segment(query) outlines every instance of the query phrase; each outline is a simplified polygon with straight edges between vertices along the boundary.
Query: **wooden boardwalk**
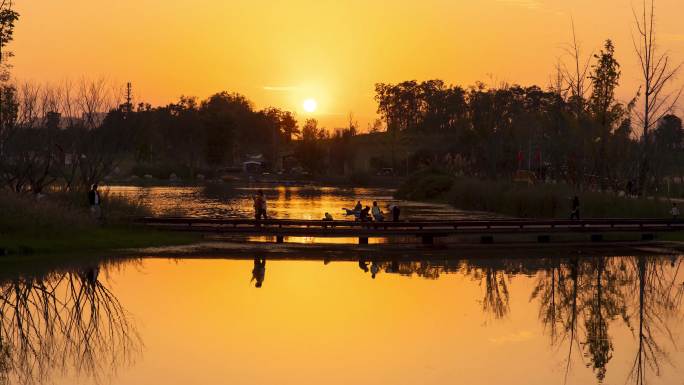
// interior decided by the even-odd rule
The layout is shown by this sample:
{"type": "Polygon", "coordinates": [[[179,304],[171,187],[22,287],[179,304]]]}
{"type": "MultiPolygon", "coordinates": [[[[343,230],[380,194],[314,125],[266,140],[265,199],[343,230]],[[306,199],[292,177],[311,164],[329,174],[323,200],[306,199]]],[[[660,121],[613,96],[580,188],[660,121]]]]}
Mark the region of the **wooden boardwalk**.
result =
{"type": "Polygon", "coordinates": [[[592,241],[602,241],[604,233],[619,232],[641,233],[641,240],[652,240],[657,232],[684,231],[684,221],[668,219],[597,219],[575,220],[541,219],[460,220],[411,221],[387,222],[335,221],[278,219],[256,221],[252,219],[220,219],[189,217],[146,217],[138,220],[148,226],[170,230],[258,236],[273,236],[280,244],[286,236],[309,237],[349,237],[358,238],[361,244],[367,243],[369,238],[402,237],[419,237],[425,245],[433,243],[434,238],[470,234],[481,235],[481,243],[492,243],[494,234],[537,234],[538,242],[549,242],[552,234],[567,233],[581,233],[590,235],[592,241]]]}

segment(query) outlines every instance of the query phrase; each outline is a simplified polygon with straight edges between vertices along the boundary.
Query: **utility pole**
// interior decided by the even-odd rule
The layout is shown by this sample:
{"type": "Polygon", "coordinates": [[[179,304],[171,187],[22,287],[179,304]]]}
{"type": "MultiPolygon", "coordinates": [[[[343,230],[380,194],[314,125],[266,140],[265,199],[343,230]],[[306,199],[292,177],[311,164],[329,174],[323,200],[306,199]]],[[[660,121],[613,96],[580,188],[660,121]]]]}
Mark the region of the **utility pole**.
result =
{"type": "Polygon", "coordinates": [[[129,81],[126,86],[126,102],[125,113],[128,114],[132,112],[132,83],[129,81]]]}

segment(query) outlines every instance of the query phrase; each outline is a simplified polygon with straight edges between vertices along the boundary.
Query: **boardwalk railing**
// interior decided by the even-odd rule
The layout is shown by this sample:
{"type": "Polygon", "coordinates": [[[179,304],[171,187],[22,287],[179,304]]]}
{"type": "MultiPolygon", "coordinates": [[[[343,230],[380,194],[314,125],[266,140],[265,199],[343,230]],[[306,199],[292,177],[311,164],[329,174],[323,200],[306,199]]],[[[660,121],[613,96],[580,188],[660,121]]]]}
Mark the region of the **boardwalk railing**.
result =
{"type": "MultiPolygon", "coordinates": [[[[538,240],[542,242],[548,241],[548,233],[592,233],[592,240],[598,241],[602,239],[601,233],[612,232],[642,232],[642,239],[652,239],[655,232],[684,230],[684,221],[669,219],[597,219],[575,220],[541,219],[446,220],[383,222],[339,221],[280,219],[273,219],[257,221],[253,219],[222,219],[187,217],[145,217],[138,221],[157,228],[184,231],[194,231],[235,234],[275,236],[278,242],[282,242],[284,236],[345,237],[358,237],[360,243],[366,243],[369,237],[407,236],[421,237],[424,243],[432,243],[434,237],[440,237],[463,234],[505,234],[534,233],[541,234],[538,240]]],[[[488,242],[489,238],[482,236],[482,242],[488,242]]]]}

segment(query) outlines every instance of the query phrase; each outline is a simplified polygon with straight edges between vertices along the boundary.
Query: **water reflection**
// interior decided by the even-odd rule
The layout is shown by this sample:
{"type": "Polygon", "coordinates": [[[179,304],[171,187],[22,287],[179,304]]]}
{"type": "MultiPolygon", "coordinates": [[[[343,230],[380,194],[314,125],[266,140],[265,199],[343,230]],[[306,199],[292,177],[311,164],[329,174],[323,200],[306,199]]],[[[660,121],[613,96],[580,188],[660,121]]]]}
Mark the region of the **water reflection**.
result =
{"type": "MultiPolygon", "coordinates": [[[[140,271],[104,264],[0,280],[0,383],[47,383],[67,373],[94,384],[106,377],[117,383],[147,383],[134,377],[117,380],[117,370],[131,365],[143,347],[126,305],[148,317],[147,338],[156,339],[146,361],[193,365],[191,373],[208,372],[225,381],[242,378],[242,383],[266,383],[297,362],[307,362],[306,351],[320,357],[319,366],[337,362],[353,367],[369,357],[355,359],[350,353],[387,345],[386,356],[373,361],[379,371],[386,371],[394,361],[413,355],[413,360],[444,360],[441,366],[457,368],[454,356],[472,366],[472,360],[491,359],[488,367],[530,366],[527,380],[544,372],[544,383],[642,383],[662,378],[671,379],[683,357],[676,355],[681,326],[684,283],[680,257],[651,257],[489,258],[457,259],[384,258],[374,255],[343,261],[328,256],[321,262],[281,261],[258,256],[239,261],[142,260],[140,271]],[[231,367],[220,374],[207,360],[225,356],[231,367]],[[499,343],[537,337],[545,343],[540,345],[499,343]],[[107,283],[110,272],[126,283],[113,289],[107,283]],[[345,347],[337,351],[328,336],[337,334],[345,347]],[[265,368],[273,371],[273,377],[252,379],[265,368]],[[368,325],[368,333],[347,327],[351,324],[368,325]],[[473,318],[485,320],[481,328],[463,320],[473,318]],[[294,340],[308,347],[295,351],[294,340]],[[524,330],[509,324],[523,320],[524,330]],[[559,374],[545,369],[557,366],[562,368],[559,374]],[[270,281],[264,286],[267,261],[270,281]],[[319,338],[323,351],[312,348],[319,338]],[[174,338],[180,324],[183,338],[174,338]],[[286,361],[275,366],[274,356],[286,361]],[[508,334],[498,338],[495,331],[503,331],[508,334]],[[242,367],[254,364],[253,373],[242,367]],[[461,328],[457,339],[448,339],[461,328]],[[349,318],[356,311],[364,316],[349,318]],[[249,287],[246,283],[248,271],[251,275],[249,287]],[[474,358],[458,356],[462,351],[474,358]],[[475,313],[467,312],[471,302],[475,313]],[[373,344],[362,345],[369,337],[373,344]]],[[[451,383],[452,375],[429,379],[426,383],[451,383]]],[[[322,368],[308,383],[318,382],[330,374],[322,368]]],[[[397,383],[388,377],[366,383],[397,383]]],[[[474,376],[468,383],[492,383],[474,376]]],[[[524,378],[511,378],[511,383],[526,383],[524,378]]],[[[153,371],[145,379],[157,378],[158,371],[153,371]]],[[[339,381],[355,378],[349,373],[339,381]]]]}
{"type": "Polygon", "coordinates": [[[609,327],[616,322],[621,322],[630,329],[636,341],[633,363],[627,379],[634,384],[644,384],[649,375],[659,376],[664,362],[670,362],[669,352],[676,348],[675,333],[672,329],[681,319],[681,309],[684,281],[680,269],[682,261],[681,257],[604,257],[528,260],[504,259],[449,261],[404,261],[392,260],[381,262],[372,261],[369,269],[367,260],[361,258],[358,263],[364,274],[370,271],[373,280],[379,272],[432,279],[438,279],[441,274],[461,273],[477,281],[483,289],[482,312],[498,319],[504,318],[510,311],[508,284],[513,274],[536,275],[536,282],[529,299],[539,305],[539,319],[543,325],[553,346],[566,349],[565,368],[566,379],[576,359],[592,369],[599,384],[604,381],[609,363],[613,357],[614,346],[609,327]],[[580,356],[575,355],[573,349],[579,350],[580,356]]]}
{"type": "Polygon", "coordinates": [[[115,373],[122,365],[130,364],[140,350],[141,341],[124,307],[113,293],[99,280],[101,272],[99,266],[91,266],[72,271],[54,272],[42,276],[20,277],[0,282],[0,384],[28,384],[49,382],[54,375],[67,373],[92,379],[96,382],[115,373]]]}
{"type": "Polygon", "coordinates": [[[265,259],[255,258],[254,261],[254,266],[252,272],[252,281],[255,281],[255,288],[261,288],[265,277],[265,273],[266,263],[265,259]]]}

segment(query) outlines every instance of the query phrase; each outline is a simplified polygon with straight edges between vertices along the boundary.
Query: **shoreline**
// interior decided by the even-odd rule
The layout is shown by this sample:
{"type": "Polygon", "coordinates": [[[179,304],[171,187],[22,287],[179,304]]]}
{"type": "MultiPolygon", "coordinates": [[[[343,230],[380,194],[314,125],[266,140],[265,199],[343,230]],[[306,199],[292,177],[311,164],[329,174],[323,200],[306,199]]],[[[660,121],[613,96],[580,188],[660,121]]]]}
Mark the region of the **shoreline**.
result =
{"type": "Polygon", "coordinates": [[[306,244],[291,243],[275,244],[264,242],[239,242],[205,241],[187,244],[168,246],[154,246],[85,252],[71,252],[5,256],[0,262],[5,267],[35,267],[84,266],[103,261],[113,262],[140,259],[205,259],[250,260],[257,258],[270,260],[355,262],[359,260],[387,261],[391,260],[410,261],[442,260],[446,261],[490,259],[550,259],[584,257],[608,257],[643,256],[663,257],[684,255],[684,242],[657,241],[643,242],[622,241],[593,244],[582,242],[572,242],[552,244],[506,243],[484,245],[472,243],[427,246],[417,245],[409,251],[401,244],[378,244],[364,245],[306,244]]]}

